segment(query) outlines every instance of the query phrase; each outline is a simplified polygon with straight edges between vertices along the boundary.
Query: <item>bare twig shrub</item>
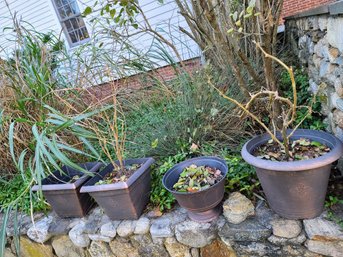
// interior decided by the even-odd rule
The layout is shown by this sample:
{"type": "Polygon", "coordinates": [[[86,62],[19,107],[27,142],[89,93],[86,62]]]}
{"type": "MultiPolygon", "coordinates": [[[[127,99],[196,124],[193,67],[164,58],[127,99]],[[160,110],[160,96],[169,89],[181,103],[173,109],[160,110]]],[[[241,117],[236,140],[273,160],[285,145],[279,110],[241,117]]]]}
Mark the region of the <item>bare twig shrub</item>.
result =
{"type": "Polygon", "coordinates": [[[298,122],[298,124],[294,124],[296,120],[297,111],[299,107],[297,104],[297,89],[293,69],[274,56],[269,54],[263,49],[259,43],[256,43],[257,49],[261,50],[264,56],[275,61],[287,71],[290,77],[293,95],[293,99],[280,96],[277,90],[274,91],[266,89],[262,87],[259,92],[250,94],[250,99],[244,104],[236,99],[227,95],[214,85],[209,75],[208,78],[208,83],[219,92],[221,96],[240,108],[243,113],[248,116],[256,122],[270,135],[271,139],[279,145],[285,152],[286,157],[290,158],[290,139],[296,130],[312,112],[312,106],[315,101],[315,95],[309,106],[301,106],[301,108],[307,107],[307,112],[303,119],[298,122]],[[254,114],[251,110],[257,101],[262,99],[267,101],[267,105],[272,108],[266,108],[270,113],[272,128],[271,130],[266,123],[261,118],[254,114]],[[277,127],[274,113],[277,111],[273,108],[273,107],[278,106],[282,109],[277,120],[282,120],[282,126],[280,130],[277,127]],[[282,139],[280,140],[277,136],[277,132],[281,132],[282,139]],[[295,126],[290,133],[286,130],[292,126],[295,126]]]}

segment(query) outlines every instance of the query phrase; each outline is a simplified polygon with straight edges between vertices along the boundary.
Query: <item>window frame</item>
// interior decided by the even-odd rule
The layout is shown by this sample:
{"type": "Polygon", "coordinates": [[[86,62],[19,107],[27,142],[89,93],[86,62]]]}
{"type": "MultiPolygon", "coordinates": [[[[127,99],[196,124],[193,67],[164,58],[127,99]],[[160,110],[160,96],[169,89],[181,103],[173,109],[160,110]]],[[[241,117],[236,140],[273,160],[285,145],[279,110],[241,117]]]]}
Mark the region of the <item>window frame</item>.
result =
{"type": "MultiPolygon", "coordinates": [[[[59,10],[62,6],[62,9],[64,5],[63,5],[60,7],[57,6],[56,0],[51,0],[52,3],[56,14],[58,19],[61,26],[66,39],[67,39],[69,47],[72,48],[83,44],[89,41],[90,39],[90,33],[87,27],[87,25],[83,17],[82,16],[80,9],[79,4],[77,0],[74,0],[80,13],[78,14],[74,14],[70,16],[63,18],[62,18],[60,13],[59,10]],[[89,37],[73,43],[71,37],[67,28],[65,24],[66,21],[73,19],[74,18],[80,18],[83,20],[84,24],[84,26],[86,29],[89,37]]],[[[72,1],[73,0],[68,0],[68,2],[72,1]]],[[[82,27],[81,27],[77,29],[84,28],[82,27]]],[[[77,30],[72,30],[75,31],[77,30]]]]}

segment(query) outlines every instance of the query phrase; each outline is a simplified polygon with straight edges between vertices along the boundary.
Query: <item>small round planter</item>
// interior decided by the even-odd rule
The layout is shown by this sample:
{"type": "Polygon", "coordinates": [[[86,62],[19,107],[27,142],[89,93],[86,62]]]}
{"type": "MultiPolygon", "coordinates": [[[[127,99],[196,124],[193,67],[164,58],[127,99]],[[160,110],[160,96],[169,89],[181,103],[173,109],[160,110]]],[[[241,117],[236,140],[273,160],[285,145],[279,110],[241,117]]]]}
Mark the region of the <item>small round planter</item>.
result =
{"type": "Polygon", "coordinates": [[[322,213],[331,169],[331,164],[341,157],[343,150],[342,142],[334,136],[326,132],[313,130],[299,129],[292,135],[291,140],[296,140],[301,138],[305,138],[322,143],[331,148],[331,151],[324,155],[314,159],[289,162],[281,162],[264,160],[251,155],[257,147],[267,142],[271,137],[267,134],[257,136],[249,141],[243,146],[241,154],[244,160],[255,167],[258,176],[270,207],[278,214],[283,217],[290,219],[308,219],[316,217],[322,213]]]}
{"type": "Polygon", "coordinates": [[[208,222],[217,218],[221,212],[221,208],[220,204],[224,195],[224,191],[225,179],[228,169],[226,162],[224,160],[217,157],[200,157],[196,158],[190,159],[176,165],[165,174],[162,181],[165,188],[172,193],[180,205],[188,211],[188,216],[193,220],[199,222],[208,222]],[[174,191],[173,186],[178,180],[181,173],[184,169],[193,164],[200,166],[209,166],[218,169],[222,172],[223,178],[219,182],[207,189],[202,191],[191,193],[174,191]]]}

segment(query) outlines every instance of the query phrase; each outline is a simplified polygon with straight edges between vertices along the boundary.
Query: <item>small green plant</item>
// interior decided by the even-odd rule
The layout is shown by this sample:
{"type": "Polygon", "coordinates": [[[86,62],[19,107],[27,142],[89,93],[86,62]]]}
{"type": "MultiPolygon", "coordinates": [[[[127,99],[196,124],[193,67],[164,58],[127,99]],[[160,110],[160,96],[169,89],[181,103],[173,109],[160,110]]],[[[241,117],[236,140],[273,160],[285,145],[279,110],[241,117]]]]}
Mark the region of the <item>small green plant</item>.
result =
{"type": "Polygon", "coordinates": [[[228,171],[225,188],[226,192],[239,191],[245,194],[249,197],[253,197],[253,192],[260,189],[260,184],[257,178],[255,170],[252,166],[246,163],[238,153],[236,154],[231,154],[225,155],[225,159],[228,165],[228,171]]]}
{"type": "Polygon", "coordinates": [[[333,208],[335,205],[339,204],[343,205],[343,199],[341,199],[336,196],[329,195],[328,198],[328,199],[325,203],[325,207],[328,211],[328,215],[327,218],[332,221],[333,221],[343,228],[343,219],[337,216],[334,211],[333,208]]]}
{"type": "MultiPolygon", "coordinates": [[[[30,181],[23,180],[21,175],[15,175],[10,181],[0,180],[0,189],[1,187],[0,196],[0,205],[3,209],[10,205],[14,202],[18,202],[18,210],[19,210],[29,215],[31,211],[36,212],[41,211],[45,212],[50,209],[49,205],[45,202],[43,198],[39,197],[36,193],[30,193],[31,184],[30,181]]],[[[27,174],[28,179],[31,174],[27,174]]]]}
{"type": "Polygon", "coordinates": [[[175,199],[171,193],[166,190],[163,186],[162,182],[162,178],[165,173],[176,164],[186,159],[188,154],[186,153],[179,153],[169,157],[157,162],[154,166],[152,173],[152,189],[150,197],[150,203],[154,206],[158,206],[161,212],[172,208],[175,201],[175,199]]]}
{"type": "MultiPolygon", "coordinates": [[[[303,108],[298,108],[295,123],[297,124],[304,119],[304,120],[300,127],[304,129],[309,129],[322,130],[326,128],[326,126],[323,122],[324,118],[320,113],[321,109],[321,103],[318,96],[317,96],[312,106],[312,112],[309,116],[307,109],[303,108]]],[[[309,105],[311,100],[313,97],[312,93],[309,90],[309,80],[308,76],[304,70],[300,69],[296,69],[294,72],[294,76],[297,88],[297,94],[298,106],[305,106],[309,105]]],[[[281,74],[279,84],[280,82],[280,88],[284,95],[289,98],[293,100],[291,82],[288,72],[284,71],[281,74]]]]}
{"type": "Polygon", "coordinates": [[[204,190],[215,184],[219,182],[223,177],[220,170],[206,166],[198,166],[193,164],[188,167],[184,169],[181,173],[177,183],[175,183],[173,187],[176,191],[181,192],[196,192],[204,190]]]}

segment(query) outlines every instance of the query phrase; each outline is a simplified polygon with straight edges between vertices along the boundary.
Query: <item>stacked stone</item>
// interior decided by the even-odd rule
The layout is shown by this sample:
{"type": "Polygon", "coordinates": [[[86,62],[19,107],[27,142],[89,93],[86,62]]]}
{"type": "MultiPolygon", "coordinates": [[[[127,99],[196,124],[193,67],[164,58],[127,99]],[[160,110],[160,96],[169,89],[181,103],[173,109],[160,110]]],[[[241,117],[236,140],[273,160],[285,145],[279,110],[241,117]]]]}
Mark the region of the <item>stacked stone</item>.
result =
{"type": "MultiPolygon", "coordinates": [[[[260,201],[255,208],[251,201],[241,194],[237,192],[232,194],[223,204],[223,214],[216,220],[210,223],[198,223],[190,220],[185,210],[179,207],[170,212],[156,218],[155,212],[145,214],[138,220],[112,221],[104,214],[100,208],[95,208],[89,216],[81,219],[61,219],[52,213],[45,217],[37,215],[35,225],[30,224],[27,217],[22,217],[20,244],[21,257],[82,257],[86,256],[97,257],[107,256],[124,257],[170,257],[223,257],[246,256],[299,256],[316,257],[324,255],[329,256],[343,256],[343,233],[338,225],[326,219],[324,214],[318,218],[304,221],[288,220],[281,218],[266,206],[265,202],[260,201]]],[[[14,240],[12,240],[11,247],[6,248],[5,257],[14,257],[14,240]]],[[[7,231],[9,237],[13,236],[13,227],[10,226],[7,231]]]]}
{"type": "MultiPolygon", "coordinates": [[[[331,15],[323,14],[287,20],[286,27],[286,31],[288,35],[288,42],[291,46],[293,51],[298,55],[300,63],[304,66],[308,68],[310,86],[310,90],[317,92],[319,89],[319,98],[322,103],[322,112],[327,118],[325,121],[328,125],[327,129],[343,141],[343,35],[342,31],[343,25],[343,15],[331,15]]],[[[340,159],[340,169],[343,175],[343,161],[340,159]]]]}

